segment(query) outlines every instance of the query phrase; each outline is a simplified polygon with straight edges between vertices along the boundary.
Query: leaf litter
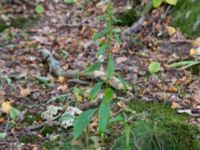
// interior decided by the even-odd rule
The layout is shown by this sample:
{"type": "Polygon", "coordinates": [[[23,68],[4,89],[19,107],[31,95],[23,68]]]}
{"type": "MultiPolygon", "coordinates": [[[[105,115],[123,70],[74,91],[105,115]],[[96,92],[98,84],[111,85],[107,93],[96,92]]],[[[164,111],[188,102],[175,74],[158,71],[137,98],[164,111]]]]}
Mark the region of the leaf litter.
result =
{"type": "MultiPolygon", "coordinates": [[[[18,138],[22,135],[27,135],[26,130],[31,136],[36,134],[40,137],[41,141],[45,141],[45,137],[37,130],[37,126],[49,124],[47,120],[53,121],[57,119],[56,125],[61,128],[70,128],[73,124],[73,120],[84,110],[98,106],[103,97],[101,92],[95,93],[96,99],[91,103],[88,97],[83,95],[94,83],[92,78],[89,79],[85,76],[75,75],[79,79],[69,83],[70,78],[61,76],[63,72],[79,70],[83,70],[91,64],[96,63],[96,54],[97,48],[92,40],[93,34],[101,29],[104,25],[96,18],[104,13],[104,4],[92,4],[84,5],[79,2],[74,4],[66,4],[60,1],[52,1],[48,0],[42,2],[42,9],[39,14],[35,14],[40,18],[35,25],[25,30],[17,28],[9,28],[5,31],[0,33],[0,68],[0,93],[1,111],[7,114],[12,112],[10,120],[5,115],[1,116],[1,139],[8,138],[2,147],[7,148],[14,148],[18,138]],[[26,125],[25,116],[18,120],[18,118],[26,107],[27,112],[40,116],[36,119],[33,124],[26,125]],[[5,134],[6,125],[8,121],[12,121],[13,127],[8,128],[5,134]],[[48,58],[41,54],[41,50],[48,50],[48,58]],[[78,89],[74,95],[74,86],[78,89]],[[90,84],[83,84],[85,80],[90,84]],[[57,97],[59,95],[65,95],[61,98],[57,97]],[[51,100],[49,105],[46,100],[51,100]],[[13,131],[14,138],[10,135],[13,131]],[[79,100],[76,103],[77,96],[79,100]],[[17,36],[13,35],[14,32],[17,36]],[[57,98],[52,100],[53,97],[57,98]]],[[[117,62],[115,67],[117,74],[121,74],[128,84],[135,86],[134,90],[130,87],[130,94],[123,94],[118,99],[123,102],[128,103],[135,99],[141,99],[147,101],[157,101],[170,103],[173,109],[177,109],[179,113],[186,113],[195,116],[200,116],[200,84],[196,75],[192,74],[190,70],[179,70],[168,66],[179,61],[195,59],[199,52],[199,39],[193,40],[187,39],[178,31],[169,25],[170,19],[167,15],[163,20],[161,17],[164,8],[162,7],[152,11],[149,15],[148,19],[144,21],[143,28],[138,31],[136,39],[141,42],[125,41],[120,48],[119,46],[112,50],[113,54],[113,61],[117,62]],[[156,64],[152,66],[152,62],[156,62],[156,64]]],[[[18,11],[17,16],[28,14],[35,13],[35,7],[26,5],[24,7],[14,5],[4,4],[2,15],[6,16],[12,12],[18,7],[18,11]]],[[[118,89],[123,89],[121,82],[111,72],[114,83],[110,83],[114,88],[120,85],[118,89]]],[[[89,127],[95,133],[98,120],[94,117],[89,127]]],[[[99,78],[103,81],[104,71],[94,73],[94,78],[99,78]]],[[[23,147],[31,148],[40,146],[40,141],[32,144],[25,144],[23,147]]],[[[191,121],[199,126],[198,120],[191,121]]],[[[120,32],[125,30],[125,27],[120,27],[120,32]]],[[[10,18],[3,17],[8,23],[10,18]]],[[[122,108],[115,108],[120,112],[122,108]]]]}

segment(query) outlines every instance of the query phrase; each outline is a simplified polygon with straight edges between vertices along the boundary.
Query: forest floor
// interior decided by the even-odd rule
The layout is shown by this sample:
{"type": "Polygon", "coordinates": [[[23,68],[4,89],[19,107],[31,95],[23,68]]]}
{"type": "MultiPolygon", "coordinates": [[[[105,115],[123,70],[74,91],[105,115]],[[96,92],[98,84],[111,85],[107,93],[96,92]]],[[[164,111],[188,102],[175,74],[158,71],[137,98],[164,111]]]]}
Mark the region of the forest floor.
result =
{"type": "MultiPolygon", "coordinates": [[[[61,67],[65,70],[83,70],[90,65],[97,61],[96,57],[97,47],[92,39],[93,34],[102,30],[103,24],[96,18],[104,13],[104,6],[99,6],[95,3],[86,5],[84,10],[81,4],[68,5],[62,2],[48,0],[42,3],[46,10],[41,14],[37,14],[34,7],[22,5],[22,6],[6,4],[2,5],[1,16],[7,22],[11,21],[8,16],[15,17],[37,16],[37,21],[30,22],[26,28],[21,28],[10,27],[0,33],[0,102],[11,106],[15,109],[13,118],[3,113],[0,117],[0,132],[8,134],[0,142],[0,149],[18,149],[15,147],[20,147],[24,149],[40,149],[42,144],[50,138],[57,138],[58,134],[64,134],[65,130],[61,128],[58,121],[47,122],[40,115],[46,111],[48,106],[52,105],[66,108],[68,106],[78,107],[88,103],[85,93],[95,84],[95,80],[88,79],[80,77],[79,80],[60,77],[56,77],[48,71],[48,65],[43,59],[40,52],[45,49],[50,51],[53,56],[60,62],[61,67]],[[45,128],[45,123],[49,124],[50,128],[45,128]],[[55,132],[55,127],[60,129],[55,132]]],[[[200,128],[200,122],[198,118],[200,114],[200,92],[199,67],[196,65],[189,69],[179,69],[168,66],[175,62],[195,59],[190,54],[190,50],[194,45],[194,41],[185,38],[178,30],[172,35],[169,26],[171,18],[168,16],[162,17],[165,6],[152,11],[142,26],[142,29],[134,36],[132,42],[124,40],[120,47],[116,44],[111,50],[114,57],[116,74],[120,74],[127,83],[135,88],[127,94],[116,90],[119,95],[125,99],[129,99],[131,94],[131,100],[128,102],[121,100],[127,108],[131,102],[135,100],[141,100],[149,102],[155,101],[168,104],[179,113],[186,113],[192,117],[187,122],[200,128]],[[158,73],[152,74],[148,73],[148,67],[153,62],[159,62],[161,66],[158,73]]],[[[123,4],[118,3],[114,5],[114,9],[122,8],[123,4]]],[[[115,27],[121,33],[128,27],[115,27]]],[[[69,136],[72,129],[68,128],[69,136]]],[[[119,104],[120,100],[115,102],[119,104]]]]}

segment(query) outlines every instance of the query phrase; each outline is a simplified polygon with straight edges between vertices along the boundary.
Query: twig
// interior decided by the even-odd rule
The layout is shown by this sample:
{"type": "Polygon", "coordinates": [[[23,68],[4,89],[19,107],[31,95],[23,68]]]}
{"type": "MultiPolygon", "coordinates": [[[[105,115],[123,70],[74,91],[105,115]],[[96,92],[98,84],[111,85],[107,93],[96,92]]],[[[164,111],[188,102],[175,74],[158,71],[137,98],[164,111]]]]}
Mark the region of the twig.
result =
{"type": "Polygon", "coordinates": [[[60,126],[60,123],[57,121],[45,121],[45,122],[37,125],[33,125],[28,127],[28,130],[33,131],[33,130],[37,130],[41,128],[47,124],[50,125],[60,126]]]}
{"type": "Polygon", "coordinates": [[[77,83],[83,85],[89,85],[90,83],[86,81],[83,81],[79,79],[71,79],[67,80],[67,83],[77,83]]]}
{"type": "Polygon", "coordinates": [[[88,110],[86,109],[93,108],[99,106],[99,105],[103,98],[103,94],[99,94],[101,95],[98,95],[96,99],[88,103],[85,103],[78,106],[80,108],[78,109],[84,110],[88,110]]]}
{"type": "MultiPolygon", "coordinates": [[[[89,74],[85,74],[84,71],[74,70],[70,70],[64,71],[61,67],[59,61],[56,60],[53,56],[49,50],[45,49],[44,48],[41,52],[42,56],[44,61],[47,62],[49,69],[49,73],[53,74],[57,76],[62,76],[68,78],[73,78],[79,77],[77,76],[82,77],[90,79],[98,79],[98,78],[105,82],[106,82],[112,87],[118,90],[122,90],[124,89],[124,85],[123,84],[117,77],[113,76],[111,79],[107,80],[107,74],[105,72],[101,71],[94,71],[93,73],[89,74]]],[[[128,85],[126,85],[126,88],[131,91],[132,89],[133,88],[128,85]]]]}

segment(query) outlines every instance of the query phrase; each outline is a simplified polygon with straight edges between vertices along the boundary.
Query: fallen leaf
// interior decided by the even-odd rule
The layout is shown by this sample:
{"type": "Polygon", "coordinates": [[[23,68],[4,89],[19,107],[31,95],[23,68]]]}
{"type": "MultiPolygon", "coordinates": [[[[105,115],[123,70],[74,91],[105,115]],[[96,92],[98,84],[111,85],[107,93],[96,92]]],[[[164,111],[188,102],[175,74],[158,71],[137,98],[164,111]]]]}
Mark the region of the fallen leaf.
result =
{"type": "Polygon", "coordinates": [[[200,47],[200,37],[199,37],[195,39],[192,43],[193,46],[196,47],[200,47]]]}
{"type": "Polygon", "coordinates": [[[31,90],[28,88],[20,88],[20,95],[24,97],[28,96],[29,94],[30,96],[31,90]]]}
{"type": "Polygon", "coordinates": [[[67,92],[68,88],[68,85],[66,84],[62,85],[60,85],[57,89],[62,91],[63,92],[67,92]]]}
{"type": "Polygon", "coordinates": [[[10,102],[6,101],[1,104],[1,109],[3,113],[9,114],[11,112],[12,106],[11,107],[10,102]]]}
{"type": "Polygon", "coordinates": [[[200,55],[200,47],[196,48],[194,48],[190,49],[190,56],[193,56],[200,55]]]}
{"type": "Polygon", "coordinates": [[[171,36],[176,33],[176,29],[175,28],[171,26],[167,26],[166,28],[169,35],[171,36]]]}
{"type": "Polygon", "coordinates": [[[181,109],[182,107],[179,103],[175,102],[172,102],[172,104],[171,108],[174,109],[181,109]]]}
{"type": "Polygon", "coordinates": [[[175,87],[173,86],[169,86],[171,87],[167,88],[166,92],[173,93],[175,93],[179,90],[175,87]]]}
{"type": "Polygon", "coordinates": [[[128,58],[126,57],[119,57],[117,58],[116,59],[116,64],[119,64],[128,60],[128,58]]]}
{"type": "Polygon", "coordinates": [[[58,77],[58,82],[62,84],[65,82],[65,77],[61,76],[58,77]]]}
{"type": "Polygon", "coordinates": [[[0,124],[4,123],[5,121],[5,119],[4,118],[0,118],[0,124]]]}
{"type": "Polygon", "coordinates": [[[196,95],[192,98],[197,102],[200,103],[200,95],[196,95]]]}

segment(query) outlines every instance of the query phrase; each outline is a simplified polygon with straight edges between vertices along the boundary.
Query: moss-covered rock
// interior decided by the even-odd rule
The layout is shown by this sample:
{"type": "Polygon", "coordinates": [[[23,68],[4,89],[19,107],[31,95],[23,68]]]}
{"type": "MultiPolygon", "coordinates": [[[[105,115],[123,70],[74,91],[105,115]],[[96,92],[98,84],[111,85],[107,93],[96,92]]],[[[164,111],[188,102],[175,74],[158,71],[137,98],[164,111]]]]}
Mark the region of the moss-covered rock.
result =
{"type": "Polygon", "coordinates": [[[196,37],[200,36],[200,1],[198,0],[179,0],[177,4],[174,9],[174,11],[172,14],[172,19],[173,17],[172,24],[174,26],[180,28],[181,31],[188,37],[196,37]]]}
{"type": "MultiPolygon", "coordinates": [[[[138,117],[134,124],[130,125],[131,132],[130,133],[130,140],[129,144],[131,148],[129,149],[137,149],[139,148],[143,150],[200,150],[200,144],[197,138],[199,132],[197,128],[191,125],[187,124],[188,117],[184,115],[179,115],[173,110],[168,106],[164,106],[161,104],[155,103],[135,102],[132,107],[132,108],[138,112],[138,117]]],[[[113,145],[113,149],[117,150],[126,149],[126,139],[125,141],[127,135],[124,133],[116,139],[113,145]]]]}

